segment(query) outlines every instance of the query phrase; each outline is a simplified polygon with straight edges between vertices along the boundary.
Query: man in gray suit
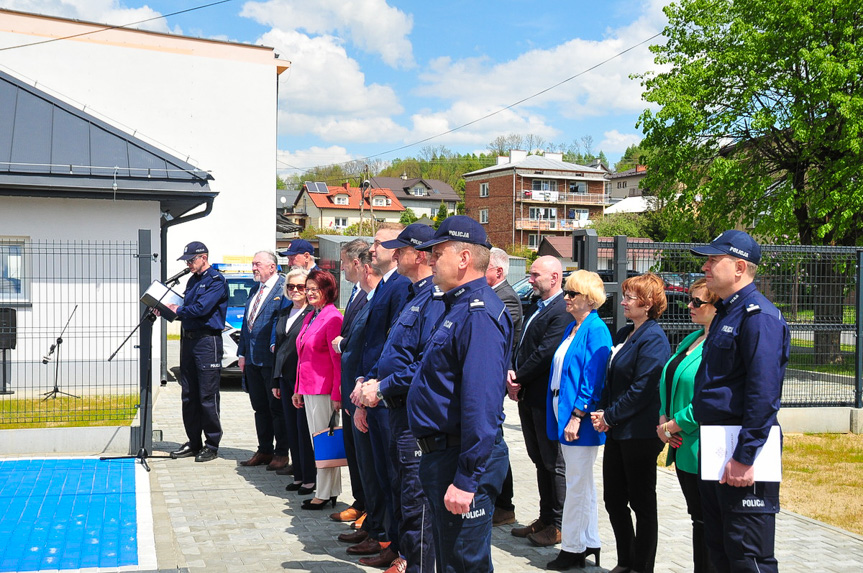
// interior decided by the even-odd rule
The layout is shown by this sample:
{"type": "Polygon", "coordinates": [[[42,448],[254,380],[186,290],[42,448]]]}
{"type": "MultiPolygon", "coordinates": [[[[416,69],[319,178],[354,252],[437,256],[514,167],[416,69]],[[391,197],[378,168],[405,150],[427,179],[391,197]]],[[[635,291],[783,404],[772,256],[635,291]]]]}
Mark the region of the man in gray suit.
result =
{"type": "Polygon", "coordinates": [[[246,387],[254,413],[258,445],[256,453],[249,459],[239,463],[244,466],[254,466],[267,464],[267,470],[273,471],[287,467],[289,460],[288,442],[281,402],[272,395],[272,388],[274,355],[270,350],[273,327],[282,301],[284,277],[277,273],[277,260],[275,254],[269,251],[259,251],[253,258],[252,267],[256,284],[247,299],[238,347],[239,368],[243,373],[246,387]]]}

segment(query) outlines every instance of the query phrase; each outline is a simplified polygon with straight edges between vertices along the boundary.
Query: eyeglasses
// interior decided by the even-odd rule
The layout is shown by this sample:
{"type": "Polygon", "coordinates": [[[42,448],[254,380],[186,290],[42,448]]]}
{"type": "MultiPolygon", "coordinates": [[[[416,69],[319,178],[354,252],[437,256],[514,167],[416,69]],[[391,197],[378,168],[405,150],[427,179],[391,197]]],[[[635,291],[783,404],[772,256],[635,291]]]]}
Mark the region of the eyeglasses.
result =
{"type": "Polygon", "coordinates": [[[640,299],[636,296],[630,295],[624,295],[624,299],[632,302],[637,301],[640,299]]]}
{"type": "Polygon", "coordinates": [[[307,294],[316,294],[320,292],[320,288],[314,287],[306,287],[305,290],[307,294]]]}
{"type": "Polygon", "coordinates": [[[189,265],[193,263],[203,255],[201,255],[199,254],[186,261],[186,264],[189,265]]]}
{"type": "Polygon", "coordinates": [[[705,301],[700,299],[696,297],[691,297],[689,303],[693,305],[693,307],[697,309],[706,304],[711,304],[707,301],[705,301]]]}
{"type": "Polygon", "coordinates": [[[285,287],[288,292],[295,290],[300,293],[304,293],[306,289],[305,285],[287,284],[285,287]]]}
{"type": "Polygon", "coordinates": [[[581,295],[583,293],[577,292],[579,291],[567,290],[563,290],[563,295],[574,299],[577,296],[581,295]]]}

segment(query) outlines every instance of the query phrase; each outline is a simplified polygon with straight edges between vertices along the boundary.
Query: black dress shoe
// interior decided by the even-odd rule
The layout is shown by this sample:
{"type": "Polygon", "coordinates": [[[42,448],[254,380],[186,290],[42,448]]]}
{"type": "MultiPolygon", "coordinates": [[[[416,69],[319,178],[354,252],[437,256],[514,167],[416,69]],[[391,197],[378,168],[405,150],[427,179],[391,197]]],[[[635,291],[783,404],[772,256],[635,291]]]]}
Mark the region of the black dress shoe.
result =
{"type": "Polygon", "coordinates": [[[312,499],[304,500],[301,509],[308,510],[321,510],[330,502],[334,508],[337,501],[337,497],[333,496],[328,500],[323,500],[319,503],[315,503],[312,499]]]}
{"type": "Polygon", "coordinates": [[[195,456],[195,462],[204,462],[211,461],[217,458],[217,451],[207,447],[205,447],[195,456]]]}
{"type": "Polygon", "coordinates": [[[575,553],[561,550],[558,556],[552,561],[547,564],[546,568],[550,570],[561,571],[565,571],[576,567],[581,568],[585,567],[585,552],[575,553]]]}
{"type": "Polygon", "coordinates": [[[198,454],[200,448],[194,448],[187,442],[178,449],[170,453],[170,457],[173,459],[176,459],[194,456],[198,454]]]}
{"type": "Polygon", "coordinates": [[[287,490],[285,491],[297,491],[302,488],[302,483],[300,482],[292,482],[287,485],[285,489],[287,490]]]}
{"type": "Polygon", "coordinates": [[[299,495],[306,495],[310,494],[315,491],[317,485],[313,485],[313,486],[306,488],[308,487],[301,487],[296,490],[299,495]]]}

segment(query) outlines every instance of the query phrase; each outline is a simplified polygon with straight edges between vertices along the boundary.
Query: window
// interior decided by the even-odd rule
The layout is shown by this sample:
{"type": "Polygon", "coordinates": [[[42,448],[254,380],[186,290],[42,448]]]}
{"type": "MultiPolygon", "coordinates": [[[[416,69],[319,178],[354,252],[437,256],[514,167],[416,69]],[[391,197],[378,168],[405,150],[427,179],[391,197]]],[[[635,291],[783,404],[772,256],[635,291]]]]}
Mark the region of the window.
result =
{"type": "Polygon", "coordinates": [[[334,198],[334,204],[339,205],[347,205],[349,204],[349,200],[348,196],[339,194],[341,195],[336,195],[334,198]]]}
{"type": "Polygon", "coordinates": [[[348,226],[347,217],[335,217],[334,222],[336,228],[344,228],[348,226]]]}
{"type": "Polygon", "coordinates": [[[418,185],[412,189],[412,194],[415,196],[424,196],[428,194],[426,188],[418,185]]]}
{"type": "Polygon", "coordinates": [[[557,191],[558,189],[557,180],[532,179],[532,191],[557,191]]]}
{"type": "Polygon", "coordinates": [[[482,197],[488,197],[489,195],[489,187],[488,183],[481,183],[480,185],[480,189],[479,196],[482,197]]]}
{"type": "Polygon", "coordinates": [[[556,219],[557,215],[556,213],[557,209],[555,208],[551,208],[529,207],[529,219],[534,220],[545,220],[556,219]]]}
{"type": "Polygon", "coordinates": [[[619,181],[617,184],[617,188],[619,189],[623,189],[627,188],[627,182],[625,181],[619,181]]]}
{"type": "Polygon", "coordinates": [[[585,194],[588,192],[587,187],[587,182],[583,181],[570,181],[569,186],[569,192],[572,193],[585,194]]]}
{"type": "Polygon", "coordinates": [[[386,197],[382,196],[375,196],[372,201],[372,205],[375,206],[385,206],[388,204],[387,199],[386,197]]]}
{"type": "Polygon", "coordinates": [[[540,241],[540,235],[536,234],[528,235],[528,247],[532,249],[537,249],[539,245],[540,241]]]}
{"type": "Polygon", "coordinates": [[[479,212],[479,222],[482,224],[487,224],[488,222],[488,209],[481,209],[479,212]]]}
{"type": "Polygon", "coordinates": [[[0,239],[0,301],[7,302],[23,302],[29,300],[29,282],[26,278],[25,269],[25,249],[24,240],[14,239],[0,239]]]}
{"type": "Polygon", "coordinates": [[[570,209],[570,219],[584,221],[589,219],[589,214],[590,214],[588,209],[570,209]]]}

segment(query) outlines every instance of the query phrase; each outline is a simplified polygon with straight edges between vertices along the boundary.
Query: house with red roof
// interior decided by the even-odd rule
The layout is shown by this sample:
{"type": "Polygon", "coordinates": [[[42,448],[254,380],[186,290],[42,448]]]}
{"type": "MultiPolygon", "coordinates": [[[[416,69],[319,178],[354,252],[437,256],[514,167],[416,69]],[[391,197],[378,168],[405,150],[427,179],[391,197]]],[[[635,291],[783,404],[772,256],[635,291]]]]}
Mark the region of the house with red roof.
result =
{"type": "Polygon", "coordinates": [[[310,226],[340,231],[351,225],[359,223],[361,218],[367,221],[373,219],[379,222],[398,222],[405,208],[392,191],[386,188],[371,188],[361,189],[345,183],[340,186],[329,186],[320,182],[306,182],[295,200],[293,211],[294,215],[303,215],[306,228],[310,226]]]}

